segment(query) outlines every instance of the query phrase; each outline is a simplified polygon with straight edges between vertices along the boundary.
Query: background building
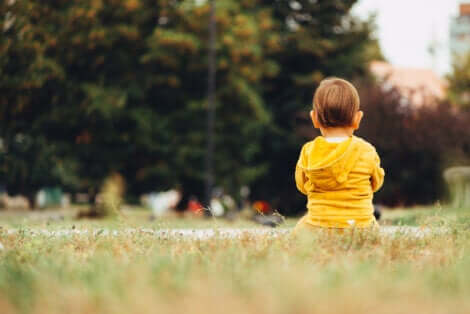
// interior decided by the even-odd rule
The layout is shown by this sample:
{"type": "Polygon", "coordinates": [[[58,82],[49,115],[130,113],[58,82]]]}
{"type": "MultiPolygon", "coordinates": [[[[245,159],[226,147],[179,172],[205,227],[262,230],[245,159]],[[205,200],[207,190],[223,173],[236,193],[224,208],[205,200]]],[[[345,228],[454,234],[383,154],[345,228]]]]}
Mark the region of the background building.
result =
{"type": "Polygon", "coordinates": [[[435,72],[431,69],[422,68],[398,67],[383,61],[373,61],[370,65],[370,70],[377,80],[385,87],[396,88],[406,102],[414,106],[430,105],[442,100],[445,98],[447,85],[445,81],[435,72]]]}
{"type": "Polygon", "coordinates": [[[464,3],[460,4],[459,15],[453,19],[452,18],[450,29],[450,46],[451,54],[453,61],[458,57],[466,54],[470,52],[470,3],[464,3]]]}

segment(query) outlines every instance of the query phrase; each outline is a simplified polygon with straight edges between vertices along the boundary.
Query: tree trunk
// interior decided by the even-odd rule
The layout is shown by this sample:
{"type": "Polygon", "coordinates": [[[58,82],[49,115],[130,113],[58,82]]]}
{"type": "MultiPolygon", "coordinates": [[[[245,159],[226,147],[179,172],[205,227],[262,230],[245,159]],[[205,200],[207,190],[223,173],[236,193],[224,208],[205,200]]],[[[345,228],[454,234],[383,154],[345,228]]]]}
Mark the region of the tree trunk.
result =
{"type": "Polygon", "coordinates": [[[452,206],[455,208],[470,208],[470,167],[455,167],[447,169],[444,173],[444,177],[448,185],[449,190],[451,199],[452,206]]]}
{"type": "Polygon", "coordinates": [[[28,201],[30,211],[31,210],[35,210],[37,208],[36,206],[35,197],[35,193],[33,192],[31,192],[26,194],[26,197],[28,201]]]}

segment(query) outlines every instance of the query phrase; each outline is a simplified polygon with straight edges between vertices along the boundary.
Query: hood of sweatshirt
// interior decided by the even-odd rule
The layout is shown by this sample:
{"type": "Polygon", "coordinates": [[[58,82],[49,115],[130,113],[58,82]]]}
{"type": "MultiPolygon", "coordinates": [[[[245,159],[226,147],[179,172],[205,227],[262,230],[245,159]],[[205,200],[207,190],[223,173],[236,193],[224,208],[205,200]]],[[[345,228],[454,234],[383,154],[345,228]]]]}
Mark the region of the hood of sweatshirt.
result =
{"type": "Polygon", "coordinates": [[[303,169],[308,179],[306,188],[311,191],[316,190],[321,190],[330,191],[340,188],[346,182],[351,171],[360,157],[362,149],[365,145],[361,145],[361,139],[354,136],[340,143],[334,143],[328,142],[324,137],[320,136],[314,140],[306,144],[303,148],[297,166],[303,169]]]}

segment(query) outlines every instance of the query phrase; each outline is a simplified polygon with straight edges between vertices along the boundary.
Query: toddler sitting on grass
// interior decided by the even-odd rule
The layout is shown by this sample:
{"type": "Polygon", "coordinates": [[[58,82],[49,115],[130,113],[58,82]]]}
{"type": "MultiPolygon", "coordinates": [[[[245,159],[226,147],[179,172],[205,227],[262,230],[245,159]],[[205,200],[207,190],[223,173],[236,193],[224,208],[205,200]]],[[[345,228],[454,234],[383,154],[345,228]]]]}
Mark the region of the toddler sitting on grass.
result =
{"type": "Polygon", "coordinates": [[[374,147],[364,140],[353,135],[354,131],[358,129],[364,113],[359,110],[359,99],[358,92],[352,84],[342,79],[336,78],[330,78],[322,81],[315,93],[313,101],[313,109],[310,113],[314,127],[320,129],[322,135],[307,143],[302,148],[295,172],[295,179],[298,190],[307,196],[307,213],[297,224],[295,231],[303,229],[328,228],[368,228],[378,225],[373,214],[374,210],[372,202],[373,194],[382,186],[384,178],[384,171],[380,166],[380,159],[374,147]]]}

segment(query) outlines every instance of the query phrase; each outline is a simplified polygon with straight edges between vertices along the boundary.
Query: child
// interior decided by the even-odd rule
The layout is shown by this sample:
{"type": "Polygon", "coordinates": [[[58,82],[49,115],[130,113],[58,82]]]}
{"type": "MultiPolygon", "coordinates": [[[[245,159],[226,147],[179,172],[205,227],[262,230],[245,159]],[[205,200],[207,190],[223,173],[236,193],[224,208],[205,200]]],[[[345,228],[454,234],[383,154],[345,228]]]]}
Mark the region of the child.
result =
{"type": "Polygon", "coordinates": [[[314,127],[320,129],[322,135],[305,144],[302,149],[296,166],[295,177],[297,188],[308,197],[307,207],[309,212],[298,222],[295,230],[317,228],[366,228],[378,225],[373,214],[374,210],[372,202],[373,194],[383,185],[384,171],[380,166],[380,159],[374,147],[364,140],[354,136],[354,131],[358,129],[364,113],[359,110],[359,97],[356,89],[350,82],[337,78],[330,78],[322,81],[315,93],[313,101],[313,109],[310,113],[314,127]]]}

